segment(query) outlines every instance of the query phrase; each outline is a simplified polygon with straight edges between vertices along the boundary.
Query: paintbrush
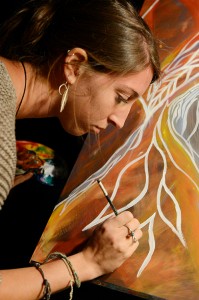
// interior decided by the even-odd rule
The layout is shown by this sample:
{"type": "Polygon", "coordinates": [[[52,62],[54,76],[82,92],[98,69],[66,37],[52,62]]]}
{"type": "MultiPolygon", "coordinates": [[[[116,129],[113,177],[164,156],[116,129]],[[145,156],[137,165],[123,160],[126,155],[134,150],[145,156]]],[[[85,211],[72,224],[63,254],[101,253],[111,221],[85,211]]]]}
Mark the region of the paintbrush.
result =
{"type": "Polygon", "coordinates": [[[108,193],[100,180],[98,179],[97,181],[105,196],[109,204],[113,211],[116,216],[118,215],[118,213],[109,196],[108,193]]]}

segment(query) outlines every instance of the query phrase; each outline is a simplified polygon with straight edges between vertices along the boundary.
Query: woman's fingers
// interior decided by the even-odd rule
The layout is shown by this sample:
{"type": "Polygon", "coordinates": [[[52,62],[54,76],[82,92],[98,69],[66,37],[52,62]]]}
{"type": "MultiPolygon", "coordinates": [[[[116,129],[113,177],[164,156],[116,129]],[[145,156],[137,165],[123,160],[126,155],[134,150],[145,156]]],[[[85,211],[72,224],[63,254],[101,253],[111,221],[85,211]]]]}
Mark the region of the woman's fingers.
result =
{"type": "Polygon", "coordinates": [[[133,240],[133,242],[135,242],[139,240],[142,236],[143,235],[141,229],[139,228],[140,224],[138,220],[134,218],[133,220],[125,224],[124,225],[127,239],[128,238],[130,238],[130,236],[133,240]]]}
{"type": "Polygon", "coordinates": [[[125,224],[133,220],[134,218],[133,214],[129,211],[125,211],[121,213],[120,213],[115,217],[109,219],[105,222],[111,222],[113,226],[120,227],[121,227],[125,224]]]}
{"type": "Polygon", "coordinates": [[[132,239],[132,242],[135,243],[139,240],[142,236],[143,235],[141,230],[138,228],[134,230],[129,227],[128,227],[125,225],[124,225],[127,229],[127,233],[126,238],[131,239],[132,239]]]}
{"type": "Polygon", "coordinates": [[[108,220],[103,224],[105,225],[109,228],[110,225],[110,229],[108,230],[114,230],[121,229],[118,233],[120,237],[129,237],[129,236],[133,237],[133,240],[134,242],[142,237],[142,231],[139,229],[140,223],[133,215],[130,211],[124,211],[114,218],[108,220]]]}
{"type": "Polygon", "coordinates": [[[126,211],[113,218],[107,220],[100,226],[95,230],[84,251],[85,256],[91,261],[91,257],[101,271],[101,275],[102,274],[108,273],[113,271],[121,265],[125,260],[131,256],[138,246],[139,244],[138,240],[142,237],[142,233],[139,227],[140,224],[138,220],[134,218],[132,213],[126,211]]]}

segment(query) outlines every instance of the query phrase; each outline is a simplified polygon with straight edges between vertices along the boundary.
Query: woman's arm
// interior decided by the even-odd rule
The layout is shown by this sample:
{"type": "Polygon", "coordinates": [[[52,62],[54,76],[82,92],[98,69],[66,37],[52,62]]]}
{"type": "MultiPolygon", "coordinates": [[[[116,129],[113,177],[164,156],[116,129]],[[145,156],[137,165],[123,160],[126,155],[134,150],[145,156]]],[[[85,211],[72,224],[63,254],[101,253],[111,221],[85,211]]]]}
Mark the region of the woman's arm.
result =
{"type": "MultiPolygon", "coordinates": [[[[143,235],[139,227],[139,223],[130,212],[126,211],[111,219],[107,220],[95,230],[84,249],[78,253],[68,257],[81,282],[90,280],[105,274],[112,272],[120,266],[121,266],[124,261],[131,256],[138,246],[139,242],[135,242],[131,236],[129,236],[128,227],[135,232],[136,239],[139,239],[143,235]]],[[[10,270],[3,270],[0,272],[2,279],[0,287],[0,299],[9,300],[30,300],[41,299],[43,295],[43,279],[39,271],[34,267],[28,267],[30,268],[25,268],[10,270]]],[[[62,290],[70,286],[71,276],[65,264],[60,258],[41,265],[45,277],[48,281],[50,285],[52,293],[62,290]]]]}

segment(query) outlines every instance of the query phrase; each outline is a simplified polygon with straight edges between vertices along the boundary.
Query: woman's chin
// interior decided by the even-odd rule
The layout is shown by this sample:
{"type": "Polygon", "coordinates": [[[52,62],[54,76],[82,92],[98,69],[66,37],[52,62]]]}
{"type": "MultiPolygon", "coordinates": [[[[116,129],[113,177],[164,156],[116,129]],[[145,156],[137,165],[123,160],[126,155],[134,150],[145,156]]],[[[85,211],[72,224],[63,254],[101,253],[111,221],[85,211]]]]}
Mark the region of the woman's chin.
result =
{"type": "Polygon", "coordinates": [[[80,129],[81,128],[64,128],[65,131],[70,134],[74,136],[81,136],[88,133],[88,131],[80,129]]]}

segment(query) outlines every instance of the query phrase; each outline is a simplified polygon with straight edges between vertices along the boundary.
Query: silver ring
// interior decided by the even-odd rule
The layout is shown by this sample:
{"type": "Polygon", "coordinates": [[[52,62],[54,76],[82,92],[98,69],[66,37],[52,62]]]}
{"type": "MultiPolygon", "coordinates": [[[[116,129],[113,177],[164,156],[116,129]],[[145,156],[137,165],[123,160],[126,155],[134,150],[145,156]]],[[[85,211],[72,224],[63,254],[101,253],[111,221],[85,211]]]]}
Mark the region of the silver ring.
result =
{"type": "Polygon", "coordinates": [[[131,237],[132,235],[133,241],[134,242],[135,242],[136,244],[137,240],[135,236],[135,232],[130,229],[129,229],[131,237]]]}
{"type": "Polygon", "coordinates": [[[135,231],[131,230],[127,225],[123,225],[128,229],[128,233],[127,237],[131,236],[133,240],[133,242],[137,243],[135,242],[137,242],[137,238],[135,236],[135,231]]]}

